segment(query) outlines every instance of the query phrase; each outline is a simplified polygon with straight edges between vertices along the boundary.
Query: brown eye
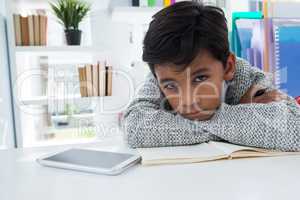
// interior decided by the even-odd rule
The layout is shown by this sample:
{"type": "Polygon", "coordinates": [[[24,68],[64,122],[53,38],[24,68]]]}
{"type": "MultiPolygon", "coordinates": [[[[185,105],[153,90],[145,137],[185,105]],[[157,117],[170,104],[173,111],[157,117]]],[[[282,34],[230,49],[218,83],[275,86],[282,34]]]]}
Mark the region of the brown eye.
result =
{"type": "Polygon", "coordinates": [[[207,76],[203,75],[198,75],[200,76],[196,76],[194,80],[193,81],[193,82],[198,83],[206,80],[207,78],[207,76]]]}
{"type": "Polygon", "coordinates": [[[255,94],[254,97],[257,97],[262,95],[265,94],[266,90],[267,89],[260,89],[262,90],[258,90],[255,94]]]}
{"type": "Polygon", "coordinates": [[[171,90],[175,90],[176,89],[176,85],[174,84],[166,84],[164,87],[164,89],[171,90]]]}

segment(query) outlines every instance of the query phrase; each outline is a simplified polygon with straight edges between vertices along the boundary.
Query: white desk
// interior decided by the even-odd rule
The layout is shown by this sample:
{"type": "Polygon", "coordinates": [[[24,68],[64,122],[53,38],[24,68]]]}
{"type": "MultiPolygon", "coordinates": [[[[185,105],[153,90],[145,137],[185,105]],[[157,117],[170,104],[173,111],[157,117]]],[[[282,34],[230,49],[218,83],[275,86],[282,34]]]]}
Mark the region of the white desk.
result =
{"type": "MultiPolygon", "coordinates": [[[[166,199],[179,200],[193,199],[214,200],[226,199],[231,200],[269,200],[300,199],[300,156],[269,158],[250,159],[226,161],[221,161],[197,164],[164,166],[147,167],[137,166],[118,176],[111,176],[97,175],[51,168],[42,167],[34,161],[36,158],[47,153],[63,149],[63,147],[49,147],[45,148],[37,148],[14,150],[0,150],[0,200],[88,200],[92,199],[103,200],[128,200],[162,200],[166,199]]],[[[105,142],[87,146],[116,151],[123,147],[118,146],[117,142],[105,142]]]]}

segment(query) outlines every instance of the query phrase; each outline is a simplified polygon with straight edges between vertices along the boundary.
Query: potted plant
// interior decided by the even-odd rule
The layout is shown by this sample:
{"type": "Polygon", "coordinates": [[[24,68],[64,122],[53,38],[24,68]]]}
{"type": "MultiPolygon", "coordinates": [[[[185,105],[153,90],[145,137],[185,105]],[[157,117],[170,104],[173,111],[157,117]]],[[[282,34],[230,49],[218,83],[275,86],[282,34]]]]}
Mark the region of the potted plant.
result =
{"type": "Polygon", "coordinates": [[[59,20],[60,23],[64,26],[66,39],[68,45],[80,45],[82,32],[79,28],[80,23],[84,18],[90,10],[90,4],[82,0],[58,0],[57,3],[50,3],[50,5],[55,14],[59,20]]]}

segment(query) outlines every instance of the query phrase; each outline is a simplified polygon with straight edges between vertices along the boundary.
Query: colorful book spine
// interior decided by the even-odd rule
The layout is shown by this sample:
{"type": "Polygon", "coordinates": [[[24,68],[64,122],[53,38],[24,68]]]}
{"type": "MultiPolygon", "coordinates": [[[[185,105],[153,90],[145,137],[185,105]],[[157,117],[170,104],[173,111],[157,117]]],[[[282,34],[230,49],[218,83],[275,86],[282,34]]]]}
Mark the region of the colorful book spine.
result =
{"type": "Polygon", "coordinates": [[[156,4],[156,0],[148,0],[148,6],[150,7],[154,7],[156,4]]]}
{"type": "Polygon", "coordinates": [[[164,6],[166,7],[171,5],[171,0],[164,0],[164,6]]]}
{"type": "Polygon", "coordinates": [[[269,37],[269,27],[268,23],[269,11],[268,13],[269,4],[268,0],[263,0],[263,4],[264,26],[264,42],[263,63],[263,71],[267,72],[271,71],[269,69],[269,62],[268,58],[269,54],[269,49],[268,45],[269,37]]]}
{"type": "Polygon", "coordinates": [[[299,88],[300,82],[299,76],[300,72],[298,61],[299,54],[300,50],[300,41],[299,37],[300,31],[300,19],[288,19],[280,21],[275,19],[273,27],[274,29],[275,55],[275,60],[276,72],[275,74],[276,82],[275,82],[277,86],[281,91],[285,91],[289,96],[295,97],[299,96],[300,92],[299,88]]]}
{"type": "Polygon", "coordinates": [[[278,26],[274,26],[274,37],[275,53],[275,68],[274,77],[275,85],[277,88],[278,90],[280,87],[280,72],[279,74],[280,70],[280,48],[279,41],[280,43],[279,36],[279,28],[278,26]]]}

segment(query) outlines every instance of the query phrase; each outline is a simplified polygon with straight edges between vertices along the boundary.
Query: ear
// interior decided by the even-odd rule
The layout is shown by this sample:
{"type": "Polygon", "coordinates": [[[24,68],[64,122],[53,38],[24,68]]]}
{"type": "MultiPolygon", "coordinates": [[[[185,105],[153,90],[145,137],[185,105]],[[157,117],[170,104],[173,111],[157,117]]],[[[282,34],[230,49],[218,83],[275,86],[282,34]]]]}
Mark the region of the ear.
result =
{"type": "Polygon", "coordinates": [[[228,56],[227,62],[225,67],[223,79],[229,81],[233,79],[234,77],[236,66],[236,58],[234,54],[233,53],[229,53],[231,54],[228,56]]]}

